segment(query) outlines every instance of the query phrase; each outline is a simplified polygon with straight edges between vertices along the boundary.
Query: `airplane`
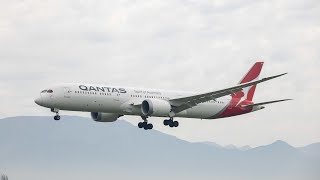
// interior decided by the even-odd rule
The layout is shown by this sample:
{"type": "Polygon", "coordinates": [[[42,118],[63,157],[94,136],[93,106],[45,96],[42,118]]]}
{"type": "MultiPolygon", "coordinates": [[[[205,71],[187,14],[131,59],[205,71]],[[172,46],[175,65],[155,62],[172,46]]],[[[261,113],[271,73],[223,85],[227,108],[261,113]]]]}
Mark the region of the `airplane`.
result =
{"type": "Polygon", "coordinates": [[[50,109],[55,113],[54,120],[60,120],[59,110],[75,111],[90,112],[93,120],[99,122],[115,122],[120,116],[128,115],[141,116],[143,121],[138,123],[138,127],[146,130],[153,129],[153,125],[147,121],[149,117],[162,117],[166,118],[163,122],[164,126],[175,127],[179,127],[179,122],[174,120],[175,117],[206,119],[214,119],[223,118],[245,114],[266,108],[262,105],[291,100],[292,99],[286,99],[257,103],[252,102],[257,84],[285,75],[286,73],[259,79],[259,76],[264,62],[256,62],[238,84],[231,87],[218,90],[201,93],[150,89],[122,87],[122,86],[99,85],[78,83],[67,83],[53,86],[40,92],[40,96],[35,99],[35,103],[39,105],[50,109]]]}

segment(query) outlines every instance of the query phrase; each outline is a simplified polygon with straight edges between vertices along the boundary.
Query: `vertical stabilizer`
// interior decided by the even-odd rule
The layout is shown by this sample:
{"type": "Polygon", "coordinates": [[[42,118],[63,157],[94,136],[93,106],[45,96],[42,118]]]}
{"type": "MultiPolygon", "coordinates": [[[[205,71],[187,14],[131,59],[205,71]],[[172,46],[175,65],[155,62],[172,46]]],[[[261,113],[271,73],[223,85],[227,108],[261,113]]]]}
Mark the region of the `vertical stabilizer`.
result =
{"type": "MultiPolygon", "coordinates": [[[[247,73],[242,79],[239,83],[240,84],[247,83],[252,81],[260,79],[259,78],[259,76],[263,66],[264,62],[256,62],[247,73]]],[[[243,90],[243,91],[247,98],[246,99],[252,102],[254,94],[256,87],[256,85],[255,85],[248,87],[243,90]]]]}

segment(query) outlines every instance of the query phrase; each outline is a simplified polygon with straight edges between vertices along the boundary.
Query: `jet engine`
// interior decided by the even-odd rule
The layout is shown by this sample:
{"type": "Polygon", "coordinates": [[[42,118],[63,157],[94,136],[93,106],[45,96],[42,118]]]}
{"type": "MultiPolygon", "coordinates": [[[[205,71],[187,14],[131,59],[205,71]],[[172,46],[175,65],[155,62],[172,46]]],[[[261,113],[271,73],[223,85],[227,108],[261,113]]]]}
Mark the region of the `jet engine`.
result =
{"type": "Polygon", "coordinates": [[[169,114],[171,110],[171,106],[170,103],[164,100],[156,99],[147,99],[142,102],[141,109],[143,115],[148,116],[159,116],[168,117],[169,114]]]}
{"type": "Polygon", "coordinates": [[[91,112],[91,117],[94,121],[101,122],[113,122],[117,120],[121,115],[113,113],[107,113],[95,112],[91,112]]]}

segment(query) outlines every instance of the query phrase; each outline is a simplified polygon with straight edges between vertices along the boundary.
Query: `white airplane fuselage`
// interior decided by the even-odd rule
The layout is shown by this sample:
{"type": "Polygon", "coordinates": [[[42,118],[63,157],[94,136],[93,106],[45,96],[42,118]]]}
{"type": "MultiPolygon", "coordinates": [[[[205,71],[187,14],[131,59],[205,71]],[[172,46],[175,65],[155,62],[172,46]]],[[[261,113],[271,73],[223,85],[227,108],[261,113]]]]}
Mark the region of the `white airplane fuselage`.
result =
{"type": "MultiPolygon", "coordinates": [[[[50,88],[47,90],[52,90],[52,93],[44,92],[40,93],[40,97],[36,99],[36,103],[47,108],[56,108],[60,110],[92,112],[115,113],[121,115],[130,115],[143,116],[140,106],[133,106],[136,104],[140,104],[147,99],[154,100],[168,101],[169,99],[186,96],[197,94],[198,93],[158,90],[144,89],[119,87],[103,85],[81,84],[61,84],[50,88]]],[[[174,116],[177,117],[193,118],[204,119],[211,119],[218,118],[217,115],[227,108],[231,101],[231,96],[226,96],[226,97],[208,101],[204,103],[201,103],[196,106],[178,113],[174,116]]],[[[168,117],[166,114],[159,117],[168,117]]]]}

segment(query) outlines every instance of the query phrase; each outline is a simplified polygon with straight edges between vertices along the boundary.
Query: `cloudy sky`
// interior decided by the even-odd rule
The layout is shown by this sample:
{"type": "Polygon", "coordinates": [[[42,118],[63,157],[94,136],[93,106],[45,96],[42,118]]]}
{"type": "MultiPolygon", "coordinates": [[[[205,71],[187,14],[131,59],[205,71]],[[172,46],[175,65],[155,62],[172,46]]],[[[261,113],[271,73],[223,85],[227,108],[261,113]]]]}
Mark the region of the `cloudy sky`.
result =
{"type": "MultiPolygon", "coordinates": [[[[284,140],[295,146],[300,146],[320,141],[319,95],[320,89],[320,0],[191,0],[121,0],[117,1],[95,0],[13,0],[7,1],[1,0],[0,11],[0,117],[6,117],[22,115],[52,115],[49,111],[34,104],[34,98],[39,95],[40,90],[55,83],[68,82],[100,83],[127,86],[196,91],[205,91],[218,89],[236,84],[255,61],[265,61],[262,76],[268,76],[284,72],[290,72],[287,76],[258,85],[255,97],[256,102],[285,98],[294,98],[294,101],[270,105],[265,110],[242,116],[211,121],[202,121],[190,119],[179,119],[182,127],[171,129],[162,126],[162,119],[150,118],[156,129],[190,141],[212,141],[222,144],[250,145],[254,146],[270,143],[278,139],[284,140]]],[[[125,119],[135,124],[140,120],[136,117],[125,117],[125,119]]],[[[75,113],[81,116],[89,116],[88,113],[75,113]]],[[[76,114],[62,111],[62,115],[76,114]]]]}

